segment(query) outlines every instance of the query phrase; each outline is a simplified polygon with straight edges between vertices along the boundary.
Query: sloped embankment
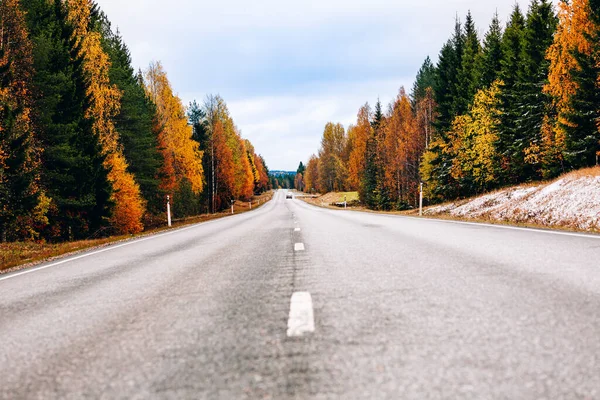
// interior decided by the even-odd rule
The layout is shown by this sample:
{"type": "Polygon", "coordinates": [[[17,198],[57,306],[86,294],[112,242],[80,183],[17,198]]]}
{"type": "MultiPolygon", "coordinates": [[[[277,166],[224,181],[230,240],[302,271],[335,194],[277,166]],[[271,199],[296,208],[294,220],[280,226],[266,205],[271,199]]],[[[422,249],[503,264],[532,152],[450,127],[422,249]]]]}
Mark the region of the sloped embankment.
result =
{"type": "Polygon", "coordinates": [[[528,224],[552,227],[561,227],[573,229],[600,232],[600,168],[591,168],[570,173],[548,183],[518,186],[500,190],[472,199],[431,207],[423,211],[425,215],[434,216],[444,215],[448,216],[468,219],[498,221],[528,224]]]}

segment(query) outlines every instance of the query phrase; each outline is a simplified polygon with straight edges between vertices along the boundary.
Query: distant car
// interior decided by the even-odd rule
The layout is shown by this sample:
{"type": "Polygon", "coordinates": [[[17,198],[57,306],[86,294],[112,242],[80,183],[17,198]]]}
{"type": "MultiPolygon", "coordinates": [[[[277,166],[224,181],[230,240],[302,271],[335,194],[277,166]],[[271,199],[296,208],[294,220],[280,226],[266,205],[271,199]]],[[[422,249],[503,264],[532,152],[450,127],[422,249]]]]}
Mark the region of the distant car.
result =
{"type": "Polygon", "coordinates": [[[287,192],[286,195],[286,199],[293,199],[293,196],[291,192],[287,192]]]}

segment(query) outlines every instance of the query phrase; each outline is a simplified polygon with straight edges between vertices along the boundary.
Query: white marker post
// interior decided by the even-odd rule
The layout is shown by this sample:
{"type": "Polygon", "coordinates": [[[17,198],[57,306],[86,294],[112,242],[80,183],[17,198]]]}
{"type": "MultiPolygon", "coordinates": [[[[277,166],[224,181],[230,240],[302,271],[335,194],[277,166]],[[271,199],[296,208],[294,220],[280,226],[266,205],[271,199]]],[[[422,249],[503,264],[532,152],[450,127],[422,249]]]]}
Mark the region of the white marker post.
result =
{"type": "Polygon", "coordinates": [[[344,199],[344,209],[348,208],[347,207],[347,199],[345,194],[344,199]]]}
{"type": "Polygon", "coordinates": [[[233,216],[234,212],[234,204],[235,200],[232,199],[231,202],[231,213],[233,216]]]}
{"type": "Polygon", "coordinates": [[[172,225],[171,217],[170,202],[170,197],[171,196],[167,195],[167,217],[168,227],[171,227],[172,225]]]}
{"type": "Polygon", "coordinates": [[[423,214],[423,184],[421,181],[420,186],[420,190],[419,207],[419,216],[422,216],[423,214]]]}
{"type": "Polygon", "coordinates": [[[252,203],[250,200],[249,204],[249,208],[251,211],[252,207],[252,203]]]}

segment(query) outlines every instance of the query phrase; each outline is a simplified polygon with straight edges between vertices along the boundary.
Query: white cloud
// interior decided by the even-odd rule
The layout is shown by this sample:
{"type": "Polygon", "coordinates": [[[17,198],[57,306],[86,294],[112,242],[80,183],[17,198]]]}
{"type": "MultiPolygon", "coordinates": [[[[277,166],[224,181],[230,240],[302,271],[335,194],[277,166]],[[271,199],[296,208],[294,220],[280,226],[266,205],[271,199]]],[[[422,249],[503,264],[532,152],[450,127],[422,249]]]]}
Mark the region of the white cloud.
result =
{"type": "MultiPolygon", "coordinates": [[[[186,0],[96,0],[114,25],[118,26],[131,51],[135,66],[145,67],[151,60],[162,60],[176,91],[180,92],[185,103],[195,99],[202,100],[207,93],[218,93],[227,101],[235,122],[273,169],[295,169],[300,160],[306,160],[310,154],[317,151],[323,127],[327,121],[341,122],[346,125],[354,120],[359,107],[367,101],[374,103],[379,95],[385,104],[393,99],[402,84],[409,90],[415,75],[425,57],[429,55],[435,60],[442,45],[452,34],[455,15],[462,19],[470,9],[482,37],[496,9],[503,21],[507,21],[514,2],[502,0],[425,0],[421,1],[357,0],[309,0],[290,2],[271,0],[250,2],[246,0],[204,1],[186,0]]],[[[517,0],[523,10],[527,10],[528,0],[517,0]]]]}

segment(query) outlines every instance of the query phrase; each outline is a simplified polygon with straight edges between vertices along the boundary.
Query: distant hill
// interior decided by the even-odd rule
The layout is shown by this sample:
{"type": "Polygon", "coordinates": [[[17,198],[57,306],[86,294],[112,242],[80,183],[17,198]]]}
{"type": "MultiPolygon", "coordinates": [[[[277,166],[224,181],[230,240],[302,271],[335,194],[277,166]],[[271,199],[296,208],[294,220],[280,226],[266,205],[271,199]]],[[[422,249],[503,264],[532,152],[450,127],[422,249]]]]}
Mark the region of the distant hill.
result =
{"type": "Polygon", "coordinates": [[[276,177],[290,175],[296,175],[296,171],[291,171],[275,170],[271,170],[273,171],[269,171],[269,174],[276,177]]]}

